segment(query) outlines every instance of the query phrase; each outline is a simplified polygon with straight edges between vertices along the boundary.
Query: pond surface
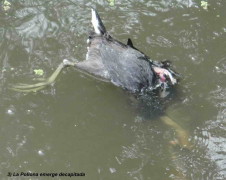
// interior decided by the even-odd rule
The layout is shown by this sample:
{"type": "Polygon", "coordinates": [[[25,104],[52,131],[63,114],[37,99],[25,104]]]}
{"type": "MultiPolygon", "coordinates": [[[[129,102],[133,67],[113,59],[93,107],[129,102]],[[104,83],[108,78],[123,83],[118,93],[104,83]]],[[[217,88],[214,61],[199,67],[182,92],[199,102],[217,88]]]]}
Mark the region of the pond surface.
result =
{"type": "MultiPolygon", "coordinates": [[[[103,180],[152,180],[181,179],[203,180],[210,179],[226,179],[226,41],[226,13],[224,0],[208,0],[209,5],[208,10],[202,9],[200,0],[144,0],[140,1],[132,0],[115,0],[114,6],[110,6],[108,0],[60,0],[11,0],[8,10],[4,9],[1,1],[0,20],[0,174],[1,179],[24,179],[24,177],[8,177],[8,172],[15,173],[27,172],[34,173],[85,173],[85,177],[77,177],[72,179],[103,180]],[[95,7],[102,18],[108,31],[116,38],[125,43],[129,37],[133,40],[135,46],[147,54],[154,60],[160,60],[170,59],[175,70],[183,75],[174,96],[165,100],[165,113],[169,117],[189,134],[188,140],[192,148],[183,148],[174,144],[177,138],[177,130],[162,122],[160,116],[151,116],[148,120],[142,116],[135,107],[132,98],[120,88],[114,86],[83,75],[72,68],[65,69],[52,86],[36,93],[22,93],[9,90],[8,85],[16,83],[34,83],[34,69],[42,69],[44,73],[43,77],[48,77],[65,58],[71,60],[85,60],[87,34],[92,29],[90,21],[91,15],[91,7],[95,7]]],[[[39,176],[31,176],[27,179],[44,179],[39,176]]],[[[58,176],[53,179],[71,179],[58,176]]]]}

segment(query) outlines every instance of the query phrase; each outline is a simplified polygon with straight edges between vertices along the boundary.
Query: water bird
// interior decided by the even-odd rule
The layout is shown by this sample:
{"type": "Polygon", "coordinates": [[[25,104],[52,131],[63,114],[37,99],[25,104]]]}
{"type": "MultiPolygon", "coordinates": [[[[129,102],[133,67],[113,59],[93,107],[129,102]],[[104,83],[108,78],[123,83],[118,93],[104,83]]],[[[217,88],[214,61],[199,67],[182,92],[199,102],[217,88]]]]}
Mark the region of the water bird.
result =
{"type": "Polygon", "coordinates": [[[169,87],[177,84],[178,80],[178,74],[172,70],[169,61],[160,62],[151,60],[151,58],[136,48],[133,44],[132,40],[129,38],[126,44],[125,44],[114,38],[108,33],[99,15],[96,10],[92,9],[91,10],[92,17],[91,20],[94,30],[89,35],[87,41],[88,49],[85,61],[80,61],[72,62],[66,59],[62,62],[51,76],[44,81],[32,85],[24,84],[12,85],[11,89],[24,92],[37,91],[41,89],[54,82],[56,78],[64,67],[71,66],[75,67],[75,69],[99,79],[110,82],[115,85],[133,93],[137,93],[149,91],[159,88],[164,92],[169,87]]]}
{"type": "Polygon", "coordinates": [[[131,92],[139,92],[147,90],[151,90],[161,86],[164,89],[168,88],[171,85],[177,84],[177,76],[178,74],[171,69],[169,61],[160,62],[151,60],[151,58],[146,55],[135,47],[134,46],[132,40],[128,39],[127,43],[125,44],[117,40],[110,35],[107,31],[99,15],[96,10],[92,9],[91,10],[92,17],[91,21],[94,29],[89,35],[87,40],[88,48],[87,46],[88,51],[86,55],[86,60],[77,63],[76,67],[92,74],[95,76],[108,80],[115,85],[127,90],[131,92]]]}
{"type": "MultiPolygon", "coordinates": [[[[149,99],[145,97],[149,94],[144,92],[149,92],[159,88],[164,92],[168,88],[177,84],[179,75],[171,69],[171,64],[168,60],[163,62],[155,61],[135,47],[131,39],[129,38],[126,44],[122,43],[111,36],[107,31],[99,15],[95,9],[91,9],[92,16],[91,20],[94,30],[89,35],[87,41],[88,49],[85,61],[80,61],[72,62],[66,59],[62,62],[51,76],[44,81],[34,84],[22,84],[12,85],[10,88],[16,91],[27,92],[36,91],[40,90],[53,83],[63,68],[71,66],[83,73],[87,73],[93,77],[109,82],[133,94],[138,94],[144,97],[145,101],[145,104],[149,104],[149,99]]],[[[160,119],[166,124],[174,129],[177,133],[179,144],[183,147],[189,147],[188,134],[184,129],[167,116],[161,116],[160,119]]],[[[152,110],[148,109],[149,113],[152,110]]]]}

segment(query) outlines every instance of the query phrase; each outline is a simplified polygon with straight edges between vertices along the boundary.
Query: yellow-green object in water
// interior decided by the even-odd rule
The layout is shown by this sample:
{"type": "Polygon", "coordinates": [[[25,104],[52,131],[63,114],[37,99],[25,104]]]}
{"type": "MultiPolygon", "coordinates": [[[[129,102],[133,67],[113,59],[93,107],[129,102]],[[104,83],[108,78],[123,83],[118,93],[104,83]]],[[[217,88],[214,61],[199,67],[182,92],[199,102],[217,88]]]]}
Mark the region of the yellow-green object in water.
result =
{"type": "Polygon", "coordinates": [[[35,69],[34,71],[36,75],[42,76],[44,73],[45,72],[41,69],[35,69]]]}
{"type": "Polygon", "coordinates": [[[8,11],[10,9],[11,5],[11,3],[9,1],[5,0],[3,3],[3,7],[4,11],[8,11]]]}
{"type": "Polygon", "coordinates": [[[201,7],[206,10],[207,10],[209,5],[208,2],[205,1],[201,1],[201,7]]]}
{"type": "Polygon", "coordinates": [[[115,0],[108,0],[110,6],[114,6],[115,4],[115,0]]]}

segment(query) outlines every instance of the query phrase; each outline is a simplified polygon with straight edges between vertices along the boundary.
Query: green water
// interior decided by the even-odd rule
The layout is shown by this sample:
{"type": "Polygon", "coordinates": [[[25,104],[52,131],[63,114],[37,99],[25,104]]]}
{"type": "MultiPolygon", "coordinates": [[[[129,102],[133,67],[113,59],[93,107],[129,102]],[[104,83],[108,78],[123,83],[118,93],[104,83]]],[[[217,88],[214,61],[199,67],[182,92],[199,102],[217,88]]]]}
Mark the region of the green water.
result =
{"type": "Polygon", "coordinates": [[[94,1],[80,0],[10,0],[11,6],[6,12],[3,8],[3,1],[1,1],[0,20],[0,173],[1,179],[70,179],[99,180],[164,180],[168,179],[217,180],[226,179],[226,50],[226,13],[224,0],[208,0],[209,10],[202,9],[200,0],[163,0],[143,1],[127,0],[123,1],[115,0],[115,6],[110,6],[107,0],[98,0],[94,1]],[[71,60],[77,59],[81,60],[85,59],[87,34],[91,29],[91,7],[96,7],[106,26],[111,35],[125,43],[129,37],[133,40],[133,44],[155,60],[171,59],[175,70],[183,75],[177,89],[175,95],[166,102],[166,114],[189,133],[189,141],[193,146],[190,150],[169,144],[177,138],[175,130],[161,121],[159,116],[145,120],[134,106],[130,96],[121,89],[110,84],[102,82],[83,75],[70,68],[65,69],[53,85],[39,92],[27,94],[8,90],[8,85],[15,83],[34,83],[33,78],[37,78],[33,71],[35,69],[44,69],[44,77],[48,77],[65,58],[71,60]],[[61,177],[20,176],[8,177],[9,172],[17,174],[22,172],[43,173],[85,173],[85,177],[61,177]]]}

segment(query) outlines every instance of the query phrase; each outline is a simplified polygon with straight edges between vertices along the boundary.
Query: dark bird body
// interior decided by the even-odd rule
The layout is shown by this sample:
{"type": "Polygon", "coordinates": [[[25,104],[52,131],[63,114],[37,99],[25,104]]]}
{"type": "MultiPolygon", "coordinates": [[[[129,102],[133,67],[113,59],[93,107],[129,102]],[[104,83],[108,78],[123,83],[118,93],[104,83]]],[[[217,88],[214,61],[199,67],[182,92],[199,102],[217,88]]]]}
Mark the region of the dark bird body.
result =
{"type": "Polygon", "coordinates": [[[76,66],[79,68],[104,79],[110,81],[115,85],[123,88],[129,91],[134,92],[139,92],[148,89],[152,89],[165,83],[175,84],[176,82],[173,71],[168,69],[169,68],[164,68],[164,64],[154,61],[150,60],[150,58],[133,46],[132,42],[129,38],[127,44],[123,44],[109,35],[100,18],[96,11],[92,10],[92,23],[94,27],[95,32],[91,33],[87,41],[88,45],[88,50],[85,61],[79,62],[76,66]]]}

